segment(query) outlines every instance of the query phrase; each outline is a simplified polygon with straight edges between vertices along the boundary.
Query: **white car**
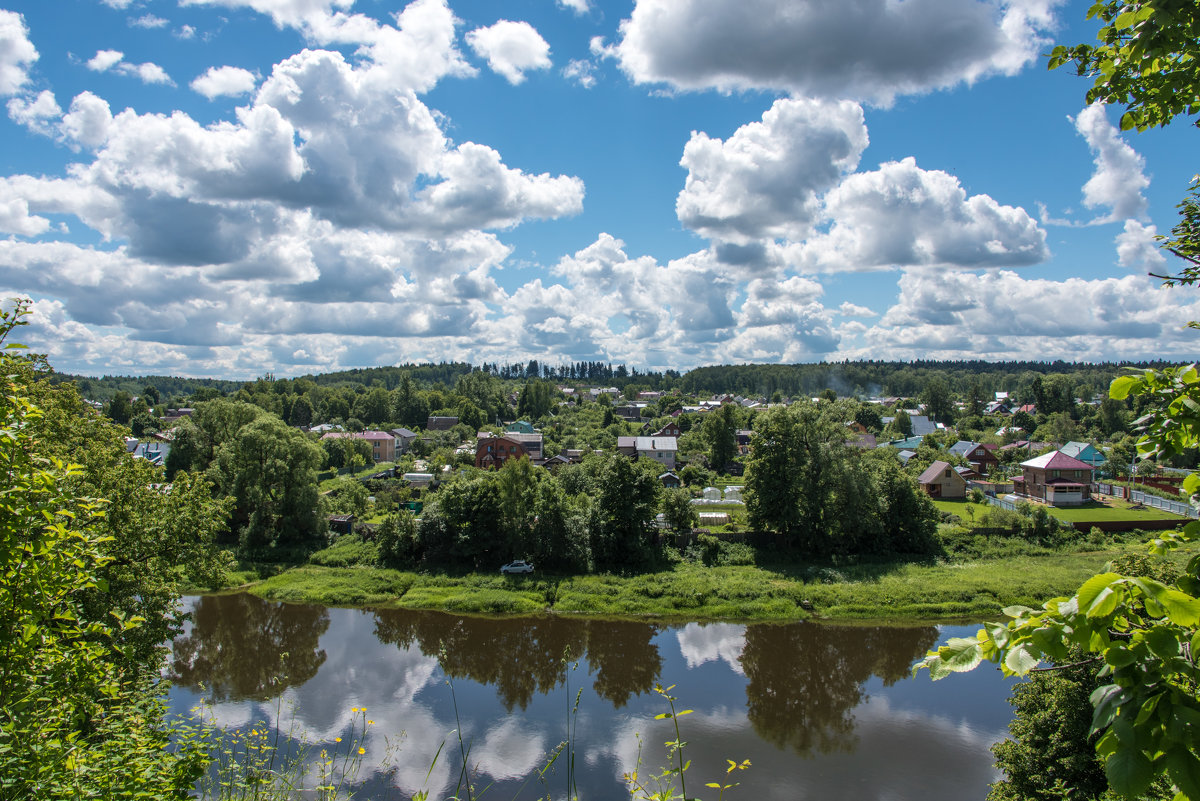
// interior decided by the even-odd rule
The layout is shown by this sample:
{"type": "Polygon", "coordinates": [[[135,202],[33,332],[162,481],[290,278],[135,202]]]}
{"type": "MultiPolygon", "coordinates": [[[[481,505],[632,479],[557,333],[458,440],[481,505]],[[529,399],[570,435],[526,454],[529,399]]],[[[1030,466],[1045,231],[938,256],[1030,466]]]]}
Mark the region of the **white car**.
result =
{"type": "Polygon", "coordinates": [[[534,564],[522,560],[516,560],[505,565],[500,568],[501,574],[509,574],[532,573],[534,569],[534,564]]]}

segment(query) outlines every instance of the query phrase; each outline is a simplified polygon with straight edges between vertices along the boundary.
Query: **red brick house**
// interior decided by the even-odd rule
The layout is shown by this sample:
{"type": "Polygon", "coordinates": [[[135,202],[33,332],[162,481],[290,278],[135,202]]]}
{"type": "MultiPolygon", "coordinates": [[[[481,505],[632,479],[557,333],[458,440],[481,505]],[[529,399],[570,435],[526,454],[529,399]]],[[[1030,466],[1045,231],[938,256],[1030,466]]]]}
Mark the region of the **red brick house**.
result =
{"type": "Polygon", "coordinates": [[[505,462],[511,459],[519,459],[527,455],[526,450],[522,444],[507,437],[497,436],[495,437],[480,437],[477,442],[475,462],[476,467],[483,469],[497,469],[505,462]]]}
{"type": "Polygon", "coordinates": [[[1090,487],[1093,469],[1089,464],[1058,451],[1054,451],[1021,463],[1023,474],[1013,479],[1016,492],[1041,500],[1051,505],[1078,505],[1090,500],[1090,487]]]}

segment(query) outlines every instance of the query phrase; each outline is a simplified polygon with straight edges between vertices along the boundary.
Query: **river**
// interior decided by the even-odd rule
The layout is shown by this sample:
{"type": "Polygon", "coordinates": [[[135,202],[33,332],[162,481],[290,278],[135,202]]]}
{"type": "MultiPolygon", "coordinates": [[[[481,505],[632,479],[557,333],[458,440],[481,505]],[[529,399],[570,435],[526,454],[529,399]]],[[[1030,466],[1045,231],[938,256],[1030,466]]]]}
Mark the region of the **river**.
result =
{"type": "Polygon", "coordinates": [[[460,773],[457,713],[474,783],[494,799],[565,797],[566,780],[561,761],[542,784],[530,778],[573,725],[578,786],[584,799],[626,798],[622,776],[636,768],[641,743],[642,776],[666,763],[663,742],[674,737],[671,721],[654,719],[669,709],[654,685],[672,685],[677,708],[694,710],[679,720],[691,765],[686,774],[689,795],[716,798],[706,781],[741,782],[726,799],[982,800],[996,775],[989,746],[1005,736],[1012,712],[1006,700],[1012,683],[988,666],[935,683],[925,674],[910,679],[910,665],[944,638],[972,634],[973,627],[698,623],[666,624],[553,617],[495,619],[395,610],[359,610],[273,603],[243,594],[188,598],[194,617],[173,648],[169,701],[173,714],[184,715],[203,699],[211,702],[211,715],[224,726],[251,726],[259,722],[303,729],[310,741],[327,745],[348,734],[357,707],[371,720],[360,777],[367,781],[357,798],[407,798],[423,788],[435,799],[453,795],[460,773]],[[727,760],[746,760],[752,767],[726,777],[727,760]]]}

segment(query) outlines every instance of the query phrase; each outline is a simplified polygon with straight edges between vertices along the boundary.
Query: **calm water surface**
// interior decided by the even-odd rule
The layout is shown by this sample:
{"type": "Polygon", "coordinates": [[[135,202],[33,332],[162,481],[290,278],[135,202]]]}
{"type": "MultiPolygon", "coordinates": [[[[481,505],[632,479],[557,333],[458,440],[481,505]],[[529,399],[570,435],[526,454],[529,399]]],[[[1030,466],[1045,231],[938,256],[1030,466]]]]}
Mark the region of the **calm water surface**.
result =
{"type": "Polygon", "coordinates": [[[327,743],[348,733],[353,707],[367,707],[372,726],[364,767],[370,778],[362,798],[405,798],[425,787],[434,799],[453,794],[458,776],[456,702],[477,786],[491,785],[484,798],[506,799],[565,795],[565,775],[549,774],[547,786],[523,783],[565,736],[570,707],[581,690],[576,719],[579,785],[586,799],[622,798],[622,774],[636,768],[641,741],[644,769],[664,764],[663,741],[673,736],[670,721],[653,719],[667,708],[652,687],[673,684],[678,707],[695,710],[680,720],[687,746],[689,792],[714,797],[702,784],[722,778],[726,759],[753,761],[728,799],[982,800],[996,776],[988,746],[1006,735],[1010,683],[989,667],[933,684],[925,674],[910,680],[910,665],[941,640],[974,632],[970,627],[837,626],[810,624],[655,624],[555,618],[481,619],[426,612],[350,610],[266,602],[248,595],[191,598],[193,621],[174,647],[171,707],[179,715],[208,698],[220,723],[236,727],[261,721],[299,724],[314,742],[327,743]],[[400,746],[388,764],[384,738],[400,746]]]}

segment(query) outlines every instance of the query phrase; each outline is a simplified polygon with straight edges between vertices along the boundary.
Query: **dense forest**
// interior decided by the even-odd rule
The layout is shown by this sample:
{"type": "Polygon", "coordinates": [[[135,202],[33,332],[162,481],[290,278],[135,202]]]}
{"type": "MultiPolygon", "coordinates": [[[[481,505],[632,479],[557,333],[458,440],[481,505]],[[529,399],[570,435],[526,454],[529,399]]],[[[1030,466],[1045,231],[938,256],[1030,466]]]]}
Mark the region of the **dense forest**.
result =
{"type": "MultiPolygon", "coordinates": [[[[682,374],[672,370],[657,372],[593,361],[551,365],[532,360],[526,363],[471,365],[462,361],[363,368],[301,376],[293,380],[324,387],[361,386],[393,390],[401,384],[405,375],[422,387],[453,387],[462,376],[479,371],[503,380],[526,380],[538,378],[565,384],[602,384],[622,389],[633,387],[643,390],[666,391],[677,389],[689,395],[727,393],[770,397],[777,392],[786,397],[815,396],[828,388],[841,396],[859,397],[884,396],[914,397],[922,393],[931,380],[940,379],[952,393],[965,394],[973,387],[990,398],[997,391],[1019,392],[1030,387],[1037,376],[1067,375],[1075,387],[1085,390],[1088,397],[1104,391],[1123,366],[1161,368],[1167,363],[1151,362],[1129,364],[1016,361],[990,362],[980,360],[891,362],[870,360],[803,364],[748,364],[699,367],[682,374]]],[[[153,375],[92,377],[58,373],[54,381],[74,381],[85,398],[108,402],[118,390],[137,396],[149,385],[163,398],[214,397],[233,394],[255,382],[153,375]]],[[[275,381],[275,376],[267,372],[260,380],[275,381]]]]}

